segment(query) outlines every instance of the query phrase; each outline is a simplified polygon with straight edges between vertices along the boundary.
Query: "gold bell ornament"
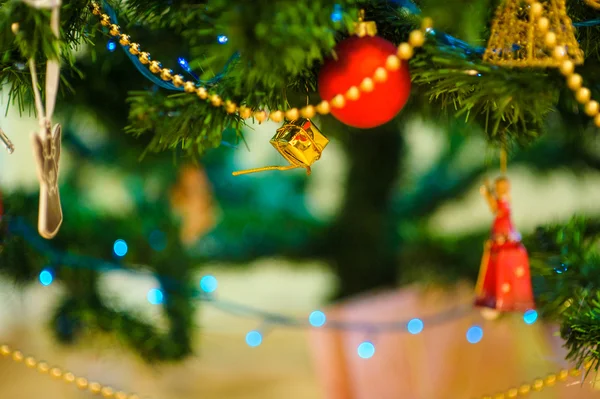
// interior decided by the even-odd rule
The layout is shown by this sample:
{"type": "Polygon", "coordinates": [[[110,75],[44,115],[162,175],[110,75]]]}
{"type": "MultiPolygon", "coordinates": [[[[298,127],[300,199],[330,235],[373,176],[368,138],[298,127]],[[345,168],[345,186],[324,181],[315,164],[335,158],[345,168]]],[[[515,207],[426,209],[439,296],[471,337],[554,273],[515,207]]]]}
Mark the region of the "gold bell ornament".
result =
{"type": "Polygon", "coordinates": [[[315,162],[320,159],[323,149],[328,145],[329,141],[316,126],[312,121],[306,118],[299,118],[287,123],[277,130],[275,136],[269,141],[275,148],[291,165],[285,166],[271,166],[246,170],[242,171],[233,172],[234,176],[272,170],[288,170],[298,168],[305,168],[309,176],[311,172],[311,165],[315,162]]]}
{"type": "Polygon", "coordinates": [[[572,22],[566,11],[566,0],[505,0],[497,9],[495,18],[492,24],[491,33],[483,58],[487,62],[500,66],[517,67],[559,67],[565,59],[571,60],[575,65],[582,64],[584,60],[583,52],[580,48],[576,39],[572,22]],[[555,57],[556,50],[565,53],[559,57],[555,57]]]}

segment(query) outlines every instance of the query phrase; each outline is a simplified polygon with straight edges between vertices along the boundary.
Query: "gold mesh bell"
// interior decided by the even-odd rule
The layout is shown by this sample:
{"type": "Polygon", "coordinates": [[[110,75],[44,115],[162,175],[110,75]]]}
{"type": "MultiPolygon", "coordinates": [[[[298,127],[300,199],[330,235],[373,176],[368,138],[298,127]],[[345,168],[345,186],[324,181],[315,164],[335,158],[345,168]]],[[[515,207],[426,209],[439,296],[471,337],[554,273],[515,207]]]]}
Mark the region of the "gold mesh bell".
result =
{"type": "Polygon", "coordinates": [[[496,65],[512,67],[558,67],[564,60],[554,59],[552,52],[555,47],[563,47],[567,58],[577,64],[583,63],[584,57],[575,37],[573,25],[566,11],[565,0],[506,0],[497,9],[495,18],[492,24],[491,34],[483,58],[486,61],[496,65]],[[555,44],[546,42],[548,32],[553,32],[556,38],[555,44]]]}
{"type": "Polygon", "coordinates": [[[311,172],[311,165],[315,162],[320,159],[323,149],[328,145],[329,141],[316,126],[312,121],[306,118],[299,118],[289,122],[277,130],[275,136],[269,141],[273,146],[290,164],[289,166],[271,166],[235,172],[233,174],[234,176],[271,170],[286,170],[298,168],[305,168],[309,176],[311,172]]]}

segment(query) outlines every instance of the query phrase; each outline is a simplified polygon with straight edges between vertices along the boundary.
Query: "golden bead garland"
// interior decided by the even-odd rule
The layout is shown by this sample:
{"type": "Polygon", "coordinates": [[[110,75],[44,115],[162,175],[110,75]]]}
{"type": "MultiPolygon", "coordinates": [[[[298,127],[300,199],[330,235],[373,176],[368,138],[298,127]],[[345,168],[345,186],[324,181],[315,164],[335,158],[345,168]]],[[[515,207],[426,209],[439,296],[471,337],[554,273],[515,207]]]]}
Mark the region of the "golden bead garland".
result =
{"type": "Polygon", "coordinates": [[[62,369],[58,367],[50,367],[48,363],[36,360],[34,357],[24,355],[21,351],[11,349],[7,344],[0,345],[0,360],[2,357],[11,359],[16,363],[23,364],[29,368],[37,370],[39,373],[48,375],[57,380],[60,380],[68,384],[73,384],[82,391],[87,390],[93,394],[100,395],[105,398],[110,399],[140,399],[139,395],[130,394],[120,391],[115,391],[112,387],[101,384],[97,382],[90,382],[87,378],[77,376],[71,372],[62,369]]]}
{"type": "Polygon", "coordinates": [[[340,109],[345,106],[347,100],[351,101],[359,99],[361,92],[366,93],[373,91],[375,83],[383,83],[388,79],[388,72],[399,70],[402,62],[406,62],[411,59],[414,53],[414,48],[423,47],[427,32],[432,26],[432,21],[429,17],[423,19],[421,28],[412,31],[409,35],[409,40],[398,46],[397,54],[388,57],[384,66],[377,68],[372,77],[365,77],[359,86],[351,86],[346,93],[336,95],[330,101],[324,100],[316,105],[308,105],[302,108],[290,108],[286,110],[276,110],[268,113],[264,110],[252,110],[247,107],[238,105],[228,100],[223,101],[219,95],[209,93],[207,87],[197,86],[193,81],[185,81],[183,75],[173,75],[172,70],[162,67],[160,62],[152,60],[149,53],[141,50],[140,44],[131,41],[130,36],[122,33],[119,26],[111,23],[110,17],[102,12],[100,5],[95,2],[90,2],[91,12],[99,18],[101,24],[109,29],[109,35],[119,39],[119,43],[124,46],[129,46],[129,52],[138,57],[141,63],[148,66],[149,70],[154,74],[159,75],[162,80],[171,82],[177,87],[182,87],[186,93],[195,94],[202,100],[208,100],[214,107],[224,107],[227,113],[232,114],[237,113],[241,118],[246,119],[253,117],[260,122],[270,119],[275,122],[282,122],[284,117],[289,120],[296,119],[300,116],[311,119],[316,114],[327,115],[333,107],[340,109]]]}
{"type": "MultiPolygon", "coordinates": [[[[583,86],[583,80],[581,76],[575,72],[575,63],[567,57],[566,51],[564,47],[557,46],[556,34],[551,31],[545,33],[545,43],[551,51],[553,58],[559,62],[559,70],[566,80],[567,85],[573,92],[578,103],[582,105],[585,113],[592,118],[594,118],[594,122],[597,127],[600,127],[600,104],[591,98],[591,92],[588,88],[583,86]]],[[[547,31],[549,25],[546,18],[541,18],[537,27],[543,31],[547,31]]],[[[534,2],[530,5],[532,9],[542,7],[539,2],[534,2]]]]}
{"type": "MultiPolygon", "coordinates": [[[[571,370],[563,369],[556,373],[549,374],[544,378],[537,378],[531,383],[527,383],[520,386],[509,389],[504,392],[501,392],[494,395],[485,395],[480,398],[482,399],[510,399],[517,398],[521,396],[526,396],[533,391],[538,392],[548,387],[553,387],[556,383],[565,381],[570,377],[579,377],[583,372],[578,368],[572,368],[571,370]]],[[[586,361],[583,369],[588,370],[592,367],[593,363],[592,361],[586,361]]]]}
{"type": "MultiPolygon", "coordinates": [[[[97,382],[90,382],[87,378],[77,376],[71,372],[63,370],[58,367],[51,367],[45,362],[39,361],[30,356],[25,356],[21,351],[11,349],[8,345],[4,344],[0,346],[0,360],[2,357],[12,359],[15,363],[24,364],[31,369],[35,369],[42,374],[48,375],[57,380],[61,380],[68,384],[73,384],[81,390],[86,390],[93,394],[102,396],[107,399],[141,399],[137,394],[130,394],[120,391],[115,391],[112,387],[101,384],[97,382]]],[[[583,372],[578,368],[573,368],[569,370],[563,369],[556,373],[550,374],[544,378],[535,379],[532,383],[527,383],[493,395],[483,395],[480,399],[512,399],[521,396],[526,396],[533,391],[540,391],[547,387],[553,387],[556,383],[565,381],[570,377],[579,377],[583,372]]],[[[590,370],[594,362],[588,361],[584,363],[583,369],[590,370]]]]}

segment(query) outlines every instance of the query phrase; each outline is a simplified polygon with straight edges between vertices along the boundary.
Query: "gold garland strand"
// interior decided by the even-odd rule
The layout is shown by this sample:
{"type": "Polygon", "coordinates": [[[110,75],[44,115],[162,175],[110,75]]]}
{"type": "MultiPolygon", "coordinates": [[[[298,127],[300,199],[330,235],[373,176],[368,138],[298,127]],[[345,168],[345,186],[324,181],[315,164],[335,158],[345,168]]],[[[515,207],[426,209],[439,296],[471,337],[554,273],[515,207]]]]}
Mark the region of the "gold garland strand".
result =
{"type": "MultiPolygon", "coordinates": [[[[11,349],[7,344],[0,345],[0,356],[12,359],[15,363],[24,364],[31,369],[35,369],[42,374],[50,375],[54,379],[63,381],[68,384],[74,384],[81,390],[86,390],[93,394],[102,396],[107,399],[141,399],[137,394],[130,394],[120,391],[115,391],[112,387],[101,384],[97,382],[89,382],[85,377],[78,377],[71,372],[65,371],[58,367],[51,367],[45,362],[39,361],[30,356],[26,357],[21,351],[11,349]]],[[[573,368],[569,370],[563,369],[556,373],[550,374],[544,378],[535,379],[532,383],[527,383],[522,385],[517,388],[512,388],[494,395],[483,395],[480,399],[511,399],[527,395],[532,391],[540,391],[546,388],[555,386],[556,382],[566,381],[570,377],[579,377],[583,372],[578,368],[573,368]]],[[[593,361],[586,361],[583,368],[588,371],[593,365],[593,361]]]]}
{"type": "Polygon", "coordinates": [[[584,111],[589,117],[594,119],[594,124],[598,127],[600,127],[600,104],[598,101],[591,99],[591,90],[583,85],[583,77],[579,74],[575,73],[575,63],[569,59],[566,59],[566,52],[564,48],[556,45],[554,40],[555,36],[553,32],[548,32],[545,37],[546,43],[552,50],[553,55],[556,60],[561,61],[559,68],[561,74],[565,77],[567,85],[574,94],[576,101],[583,106],[584,111]]]}
{"type": "Polygon", "coordinates": [[[388,71],[395,71],[399,69],[402,62],[406,62],[412,58],[415,48],[422,47],[425,41],[425,35],[432,26],[432,21],[429,17],[423,19],[421,28],[412,31],[409,35],[409,40],[400,44],[396,55],[390,55],[387,59],[385,65],[376,69],[373,76],[364,78],[359,86],[351,86],[346,93],[334,96],[330,101],[324,100],[316,105],[308,105],[300,109],[296,108],[291,108],[283,110],[276,110],[269,113],[263,110],[253,110],[245,106],[239,106],[228,99],[224,101],[218,94],[211,94],[206,87],[198,86],[192,81],[185,81],[182,75],[174,75],[172,70],[161,66],[160,62],[153,60],[148,52],[142,51],[139,43],[132,42],[130,36],[121,32],[119,25],[111,23],[110,17],[103,12],[99,4],[91,1],[90,6],[92,14],[99,17],[101,25],[109,28],[109,34],[118,39],[120,44],[129,47],[128,51],[133,55],[138,56],[139,61],[148,67],[151,72],[159,76],[162,80],[172,82],[175,87],[182,87],[186,93],[195,94],[202,100],[209,100],[214,107],[222,107],[230,114],[238,113],[241,118],[246,119],[253,117],[260,123],[269,119],[275,122],[281,122],[285,118],[289,120],[294,120],[302,117],[310,119],[317,114],[325,115],[330,112],[331,107],[341,109],[346,105],[346,101],[354,101],[360,97],[361,92],[366,93],[373,91],[375,84],[385,82],[388,77],[388,71]]]}
{"type": "MultiPolygon", "coordinates": [[[[527,396],[532,391],[538,392],[546,388],[555,386],[556,382],[561,382],[565,381],[570,377],[579,377],[583,372],[578,368],[571,368],[570,370],[566,369],[563,369],[556,373],[550,374],[544,378],[537,378],[531,383],[527,383],[522,385],[517,388],[512,388],[494,395],[485,395],[479,398],[484,399],[512,399],[521,396],[527,396]]],[[[589,370],[592,366],[593,362],[588,360],[584,365],[584,370],[589,370]]]]}
{"type": "Polygon", "coordinates": [[[35,358],[30,356],[26,357],[21,351],[12,349],[7,345],[0,345],[0,356],[12,359],[15,363],[24,364],[31,369],[35,369],[42,374],[48,375],[57,380],[61,380],[68,384],[73,384],[81,390],[86,390],[93,394],[102,396],[108,399],[140,399],[139,395],[130,394],[120,391],[115,391],[112,387],[101,384],[97,382],[89,382],[87,378],[77,376],[71,372],[62,369],[58,367],[51,367],[45,362],[36,360],[35,358]]]}

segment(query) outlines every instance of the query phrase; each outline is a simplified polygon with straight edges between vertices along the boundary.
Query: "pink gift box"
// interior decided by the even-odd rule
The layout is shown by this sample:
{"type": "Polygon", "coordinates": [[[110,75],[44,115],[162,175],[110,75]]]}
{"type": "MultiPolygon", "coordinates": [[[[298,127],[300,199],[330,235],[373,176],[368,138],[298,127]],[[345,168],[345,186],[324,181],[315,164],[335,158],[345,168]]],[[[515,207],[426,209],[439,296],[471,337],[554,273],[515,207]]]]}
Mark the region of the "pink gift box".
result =
{"type": "MultiPolygon", "coordinates": [[[[418,318],[424,321],[423,331],[414,335],[407,332],[405,323],[401,323],[399,331],[385,331],[313,329],[309,335],[317,375],[326,399],[445,399],[476,398],[503,392],[560,370],[572,367],[564,359],[566,354],[561,338],[555,335],[557,327],[544,324],[539,320],[530,325],[525,323],[521,313],[504,314],[496,320],[485,320],[478,309],[470,307],[474,297],[472,286],[461,285],[451,289],[425,289],[410,287],[396,291],[371,294],[337,304],[325,310],[328,322],[351,322],[387,323],[418,318]],[[358,356],[357,347],[363,341],[371,341],[375,346],[375,354],[368,360],[358,356]],[[473,344],[467,341],[466,332],[475,324],[482,328],[483,336],[480,342],[473,344]],[[454,309],[456,316],[450,314],[454,309]]],[[[531,394],[533,398],[574,399],[599,398],[600,394],[593,386],[594,375],[590,375],[585,382],[572,378],[543,389],[540,393],[531,394]]]]}

